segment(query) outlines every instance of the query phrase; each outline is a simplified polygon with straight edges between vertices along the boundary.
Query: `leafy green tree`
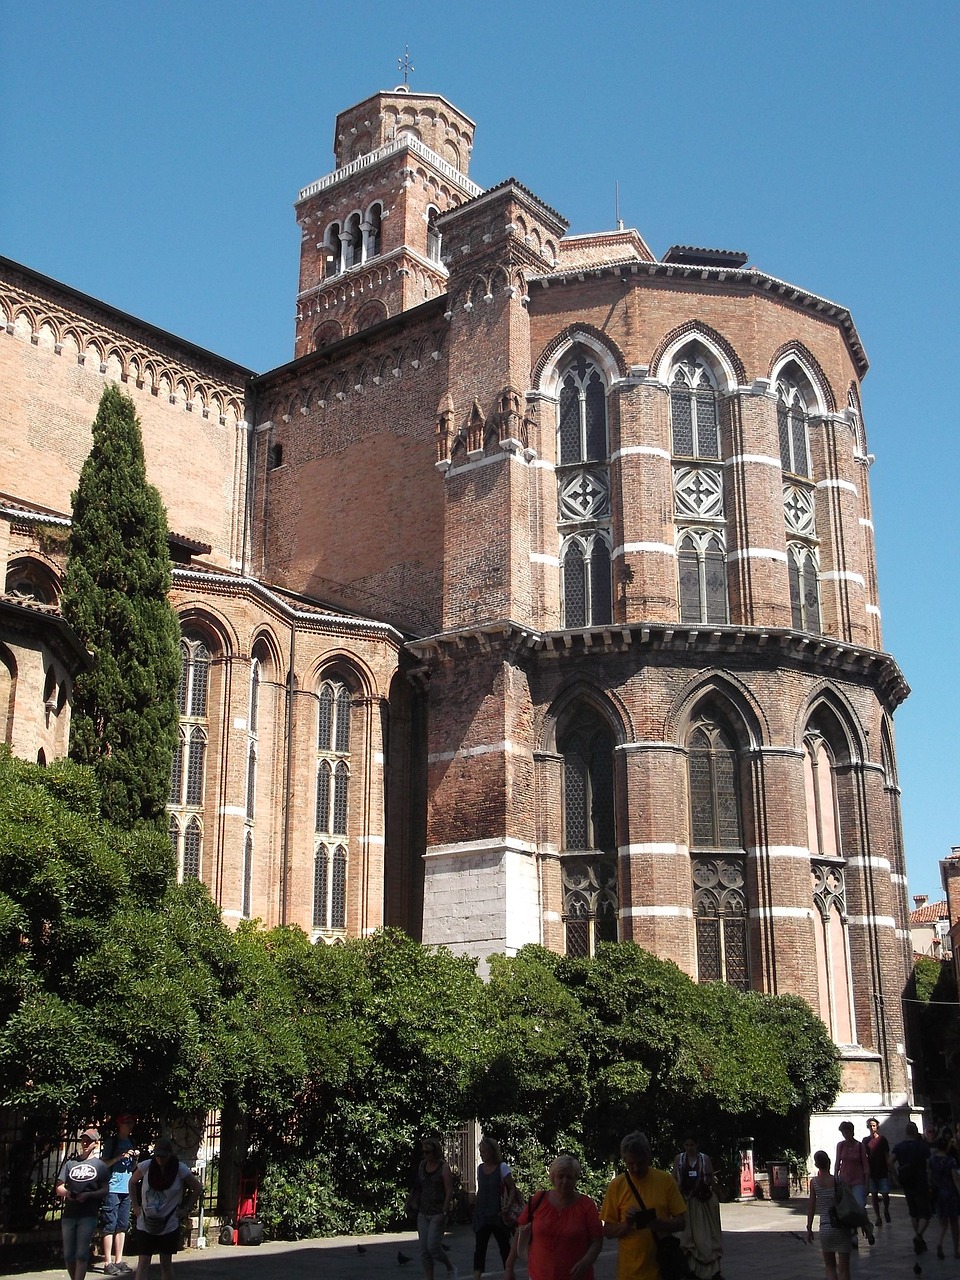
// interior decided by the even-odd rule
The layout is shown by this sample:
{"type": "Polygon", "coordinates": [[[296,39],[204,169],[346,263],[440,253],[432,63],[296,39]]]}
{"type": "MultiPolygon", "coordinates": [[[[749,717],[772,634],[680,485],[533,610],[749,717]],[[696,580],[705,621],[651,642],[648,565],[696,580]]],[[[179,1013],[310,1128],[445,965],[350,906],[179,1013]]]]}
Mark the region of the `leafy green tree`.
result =
{"type": "Polygon", "coordinates": [[[907,988],[905,1006],[909,1048],[914,1059],[915,1083],[937,1120],[947,1122],[951,1116],[960,1113],[960,1007],[955,973],[951,961],[928,956],[917,956],[907,988]]]}
{"type": "Polygon", "coordinates": [[[279,1130],[274,1118],[265,1114],[250,1134],[271,1163],[260,1208],[276,1234],[292,1236],[310,1230],[371,1230],[395,1224],[418,1159],[417,1139],[428,1131],[447,1132],[473,1115],[477,1081],[486,1064],[483,986],[472,963],[441,948],[425,948],[397,930],[387,930],[333,947],[312,946],[298,930],[274,930],[268,937],[270,948],[289,983],[309,1072],[302,1093],[294,1101],[295,1122],[279,1130]]]}
{"type": "Polygon", "coordinates": [[[73,498],[73,517],[62,611],[94,658],[92,668],[76,677],[71,727],[71,758],[94,767],[100,784],[104,817],[125,828],[139,821],[159,823],[163,820],[178,718],[176,695],[180,669],[178,621],[167,599],[171,581],[166,518],[158,491],[147,482],[140,426],[132,401],[113,384],[104,390],[93,427],[93,443],[73,498]]]}
{"type": "Polygon", "coordinates": [[[840,1082],[836,1050],[821,1022],[800,999],[739,992],[723,984],[696,984],[676,967],[629,943],[600,945],[595,959],[569,959],[529,946],[513,958],[491,959],[491,1037],[501,1049],[492,1056],[491,1074],[478,1088],[478,1113],[531,1177],[542,1178],[544,1162],[561,1147],[578,1152],[586,1162],[588,1186],[602,1182],[617,1154],[620,1137],[632,1128],[644,1128],[663,1160],[673,1155],[685,1128],[698,1128],[717,1153],[728,1150],[744,1132],[767,1144],[767,1154],[777,1154],[789,1136],[795,1146],[810,1111],[831,1104],[840,1082]]]}

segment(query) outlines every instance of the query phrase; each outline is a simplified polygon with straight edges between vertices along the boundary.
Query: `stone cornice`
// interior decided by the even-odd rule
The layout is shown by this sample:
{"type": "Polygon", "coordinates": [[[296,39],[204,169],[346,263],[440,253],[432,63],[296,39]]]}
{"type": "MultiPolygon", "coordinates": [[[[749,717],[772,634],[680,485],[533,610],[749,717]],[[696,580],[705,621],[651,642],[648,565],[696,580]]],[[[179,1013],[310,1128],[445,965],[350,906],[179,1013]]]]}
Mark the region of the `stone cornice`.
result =
{"type": "Polygon", "coordinates": [[[483,188],[466,177],[453,165],[444,159],[411,134],[402,132],[397,138],[361,156],[300,190],[295,207],[321,192],[329,191],[359,173],[403,151],[411,151],[434,168],[445,180],[472,199],[482,193],[483,188]]]}
{"type": "Polygon", "coordinates": [[[850,312],[841,305],[816,295],[766,273],[752,268],[707,267],[687,264],[637,262],[563,268],[561,259],[560,267],[552,272],[531,276],[527,285],[539,284],[545,288],[568,282],[582,281],[587,277],[611,274],[621,277],[626,275],[684,282],[701,282],[742,287],[770,294],[778,299],[808,310],[837,323],[841,327],[861,378],[867,373],[869,362],[850,312]]]}
{"type": "Polygon", "coordinates": [[[458,653],[492,652],[497,649],[557,656],[622,653],[629,650],[703,657],[711,666],[723,666],[723,656],[753,657],[767,665],[786,664],[820,675],[830,675],[872,684],[888,710],[893,711],[911,692],[893,657],[877,650],[845,644],[830,638],[779,628],[716,627],[647,623],[608,626],[567,631],[540,632],[505,619],[437,634],[408,642],[405,648],[426,665],[455,658],[458,653]]]}
{"type": "Polygon", "coordinates": [[[306,601],[290,599],[275,592],[256,579],[244,576],[174,567],[172,571],[172,586],[181,590],[192,588],[200,593],[227,596],[245,595],[270,609],[277,616],[300,629],[314,631],[328,631],[344,635],[356,636],[365,632],[372,638],[388,641],[398,646],[403,642],[403,635],[389,624],[355,615],[336,613],[312,606],[306,601]]]}

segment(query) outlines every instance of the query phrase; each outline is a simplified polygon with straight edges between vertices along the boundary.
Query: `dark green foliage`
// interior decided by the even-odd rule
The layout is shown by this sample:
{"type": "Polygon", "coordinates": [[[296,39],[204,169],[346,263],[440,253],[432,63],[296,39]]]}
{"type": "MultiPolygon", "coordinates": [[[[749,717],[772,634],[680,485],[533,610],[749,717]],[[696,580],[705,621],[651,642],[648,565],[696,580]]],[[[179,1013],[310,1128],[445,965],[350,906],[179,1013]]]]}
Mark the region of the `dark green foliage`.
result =
{"type": "Polygon", "coordinates": [[[68,761],[44,770],[0,753],[0,1101],[38,1118],[68,1115],[84,1121],[130,1106],[151,1126],[219,1107],[249,1133],[251,1157],[265,1173],[259,1210],[275,1235],[286,1236],[381,1229],[401,1223],[404,1196],[417,1167],[419,1138],[478,1116],[500,1142],[526,1192],[543,1184],[547,1162],[560,1149],[577,1153],[585,1165],[584,1189],[600,1195],[624,1131],[641,1126],[667,1159],[690,1125],[700,1128],[710,1154],[723,1155],[744,1130],[754,1135],[764,1157],[792,1145],[809,1108],[829,1106],[839,1084],[836,1052],[822,1025],[799,999],[739,993],[721,984],[696,985],[676,967],[630,944],[602,946],[593,960],[570,960],[535,946],[491,959],[490,982],[482,983],[472,962],[390,930],[335,946],[315,945],[297,928],[228,930],[201,883],[174,884],[169,840],[149,824],[122,831],[103,821],[93,771],[68,761]]]}
{"type": "Polygon", "coordinates": [[[477,1113],[512,1153],[527,1152],[523,1164],[568,1148],[582,1155],[591,1174],[603,1173],[615,1159],[622,1134],[636,1127],[645,1130],[664,1161],[675,1153],[684,1129],[698,1129],[715,1150],[731,1148],[745,1130],[772,1154],[804,1125],[808,1111],[830,1105],[841,1084],[837,1052],[822,1023],[799,998],[743,994],[723,984],[696,985],[673,964],[628,943],[601,946],[594,960],[572,960],[529,946],[512,959],[493,957],[489,988],[497,1077],[481,1083],[477,1113]]]}
{"type": "Polygon", "coordinates": [[[909,1048],[914,1060],[915,1085],[937,1120],[945,1122],[960,1112],[960,1009],[956,979],[952,963],[927,956],[917,956],[907,990],[905,1008],[909,1048]]]}
{"type": "Polygon", "coordinates": [[[176,692],[179,676],[179,625],[167,599],[171,578],[165,512],[157,489],[147,483],[140,428],[132,401],[113,385],[104,390],[93,427],[93,444],[74,495],[66,581],[62,603],[63,613],[93,657],[92,669],[79,675],[74,686],[70,753],[73,760],[93,766],[99,782],[104,816],[119,827],[129,827],[140,821],[163,822],[177,722],[176,692]]]}
{"type": "Polygon", "coordinates": [[[418,1138],[428,1132],[449,1130],[471,1116],[476,1080],[483,1067],[483,988],[472,963],[441,949],[426,949],[394,929],[334,947],[312,946],[298,930],[276,930],[267,935],[268,944],[291,989],[300,1040],[308,1062],[308,1074],[283,1127],[274,1113],[254,1120],[251,1136],[272,1164],[262,1200],[263,1212],[278,1233],[294,1233],[297,1221],[312,1221],[312,1230],[329,1230],[330,1215],[336,1211],[337,1230],[366,1231],[397,1224],[407,1185],[416,1168],[418,1138]],[[291,1199],[291,1171],[312,1181],[291,1199]]]}

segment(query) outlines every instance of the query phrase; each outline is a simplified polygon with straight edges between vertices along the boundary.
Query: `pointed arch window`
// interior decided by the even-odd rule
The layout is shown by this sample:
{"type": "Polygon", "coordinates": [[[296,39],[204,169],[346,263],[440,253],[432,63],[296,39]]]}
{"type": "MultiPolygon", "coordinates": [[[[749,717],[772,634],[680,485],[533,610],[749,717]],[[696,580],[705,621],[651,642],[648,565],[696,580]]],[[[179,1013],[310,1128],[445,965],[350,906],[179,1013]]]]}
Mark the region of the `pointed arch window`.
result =
{"type": "Polygon", "coordinates": [[[814,724],[804,737],[804,775],[807,817],[807,835],[811,858],[812,893],[815,907],[815,946],[820,1014],[835,1040],[843,1045],[855,1043],[856,1038],[846,900],[845,867],[842,844],[836,755],[826,736],[814,724]]]}
{"type": "Polygon", "coordinates": [[[344,929],[346,920],[347,880],[349,809],[351,766],[351,715],[353,702],[350,690],[342,680],[328,679],[321,684],[318,694],[317,778],[315,816],[315,830],[319,838],[315,850],[313,925],[315,929],[338,931],[344,929]]]}
{"type": "Polygon", "coordinates": [[[427,211],[426,247],[428,259],[438,263],[441,259],[441,246],[442,240],[440,231],[435,222],[441,213],[437,207],[430,205],[427,211]]]}
{"type": "Polygon", "coordinates": [[[244,844],[242,874],[241,913],[244,919],[250,919],[252,915],[253,861],[253,836],[248,832],[245,837],[244,844]]]}
{"type": "Polygon", "coordinates": [[[347,862],[347,849],[342,843],[332,846],[323,842],[317,845],[315,852],[314,877],[313,929],[329,932],[343,932],[346,926],[347,862]]]}
{"type": "Polygon", "coordinates": [[[201,878],[203,826],[199,812],[204,806],[207,751],[210,732],[208,714],[212,654],[204,637],[197,633],[185,632],[180,643],[181,668],[177,696],[180,721],[172,758],[169,807],[177,817],[171,816],[170,833],[177,857],[179,878],[201,878]]]}
{"type": "Polygon", "coordinates": [[[255,816],[256,796],[256,785],[257,763],[256,749],[253,743],[250,743],[248,748],[245,815],[247,822],[252,822],[255,816]]]}
{"type": "Polygon", "coordinates": [[[186,635],[180,642],[181,670],[178,688],[178,704],[181,717],[202,718],[207,715],[207,702],[211,654],[203,638],[186,635]]]}
{"type": "Polygon", "coordinates": [[[605,723],[588,707],[573,713],[558,737],[558,749],[563,759],[563,851],[562,856],[563,912],[567,955],[592,955],[599,941],[616,941],[618,936],[618,884],[614,786],[614,737],[605,723]]]}
{"type": "Polygon", "coordinates": [[[192,879],[201,879],[202,859],[202,841],[203,829],[199,817],[194,816],[187,823],[183,837],[183,846],[181,872],[181,880],[192,879]]]}
{"type": "Polygon", "coordinates": [[[250,696],[249,711],[249,731],[251,735],[256,735],[258,731],[261,676],[261,664],[258,658],[254,657],[251,664],[250,696]]]}
{"type": "Polygon", "coordinates": [[[724,475],[721,464],[720,396],[714,372],[695,347],[687,347],[673,365],[670,378],[670,411],[673,464],[674,514],[676,528],[678,605],[681,623],[723,625],[730,621],[726,553],[724,475]]]}
{"type": "Polygon", "coordinates": [[[681,457],[720,460],[720,419],[719,394],[714,376],[708,364],[695,353],[677,361],[672,372],[670,388],[670,411],[673,455],[681,457]]]}
{"type": "Polygon", "coordinates": [[[611,500],[608,462],[609,448],[605,381],[597,364],[582,351],[575,351],[560,373],[557,439],[558,530],[560,535],[562,626],[568,628],[605,625],[612,620],[611,528],[611,500]]]}
{"type": "Polygon", "coordinates": [[[788,546],[788,570],[792,617],[792,624],[795,630],[819,634],[822,630],[820,604],[818,559],[814,548],[802,543],[790,542],[788,546]]]}
{"type": "Polygon", "coordinates": [[[688,528],[679,533],[678,540],[678,560],[680,619],[684,623],[726,624],[729,620],[727,585],[726,554],[721,530],[688,528]]]}
{"type": "Polygon", "coordinates": [[[690,840],[698,970],[699,981],[722,981],[743,990],[749,988],[746,878],[739,807],[737,758],[732,738],[721,724],[704,717],[694,725],[687,740],[690,811],[690,840]]]}
{"type": "Polygon", "coordinates": [[[603,625],[611,621],[612,599],[610,550],[606,537],[599,532],[591,536],[575,535],[566,540],[561,551],[561,567],[563,594],[563,627],[567,629],[603,625]]]}
{"type": "Polygon", "coordinates": [[[778,432],[782,470],[808,479],[811,474],[809,448],[807,407],[798,382],[788,377],[782,377],[777,382],[777,408],[778,432]]]}
{"type": "Polygon", "coordinates": [[[597,365],[582,352],[576,355],[561,377],[559,398],[558,457],[560,465],[606,460],[608,456],[608,442],[605,381],[597,365]]]}

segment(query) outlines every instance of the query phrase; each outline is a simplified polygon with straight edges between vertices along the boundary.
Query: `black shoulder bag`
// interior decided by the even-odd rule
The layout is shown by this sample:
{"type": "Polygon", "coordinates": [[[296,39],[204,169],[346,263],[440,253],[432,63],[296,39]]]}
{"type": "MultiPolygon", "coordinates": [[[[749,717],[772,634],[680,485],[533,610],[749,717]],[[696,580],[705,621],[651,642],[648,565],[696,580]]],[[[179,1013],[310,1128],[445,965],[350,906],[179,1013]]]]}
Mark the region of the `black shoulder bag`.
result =
{"type": "MultiPolygon", "coordinates": [[[[688,1280],[690,1274],[687,1262],[679,1241],[674,1233],[654,1234],[657,1263],[662,1280],[688,1280]]],[[[628,1171],[625,1175],[630,1188],[642,1211],[646,1212],[647,1208],[628,1171]]]]}

